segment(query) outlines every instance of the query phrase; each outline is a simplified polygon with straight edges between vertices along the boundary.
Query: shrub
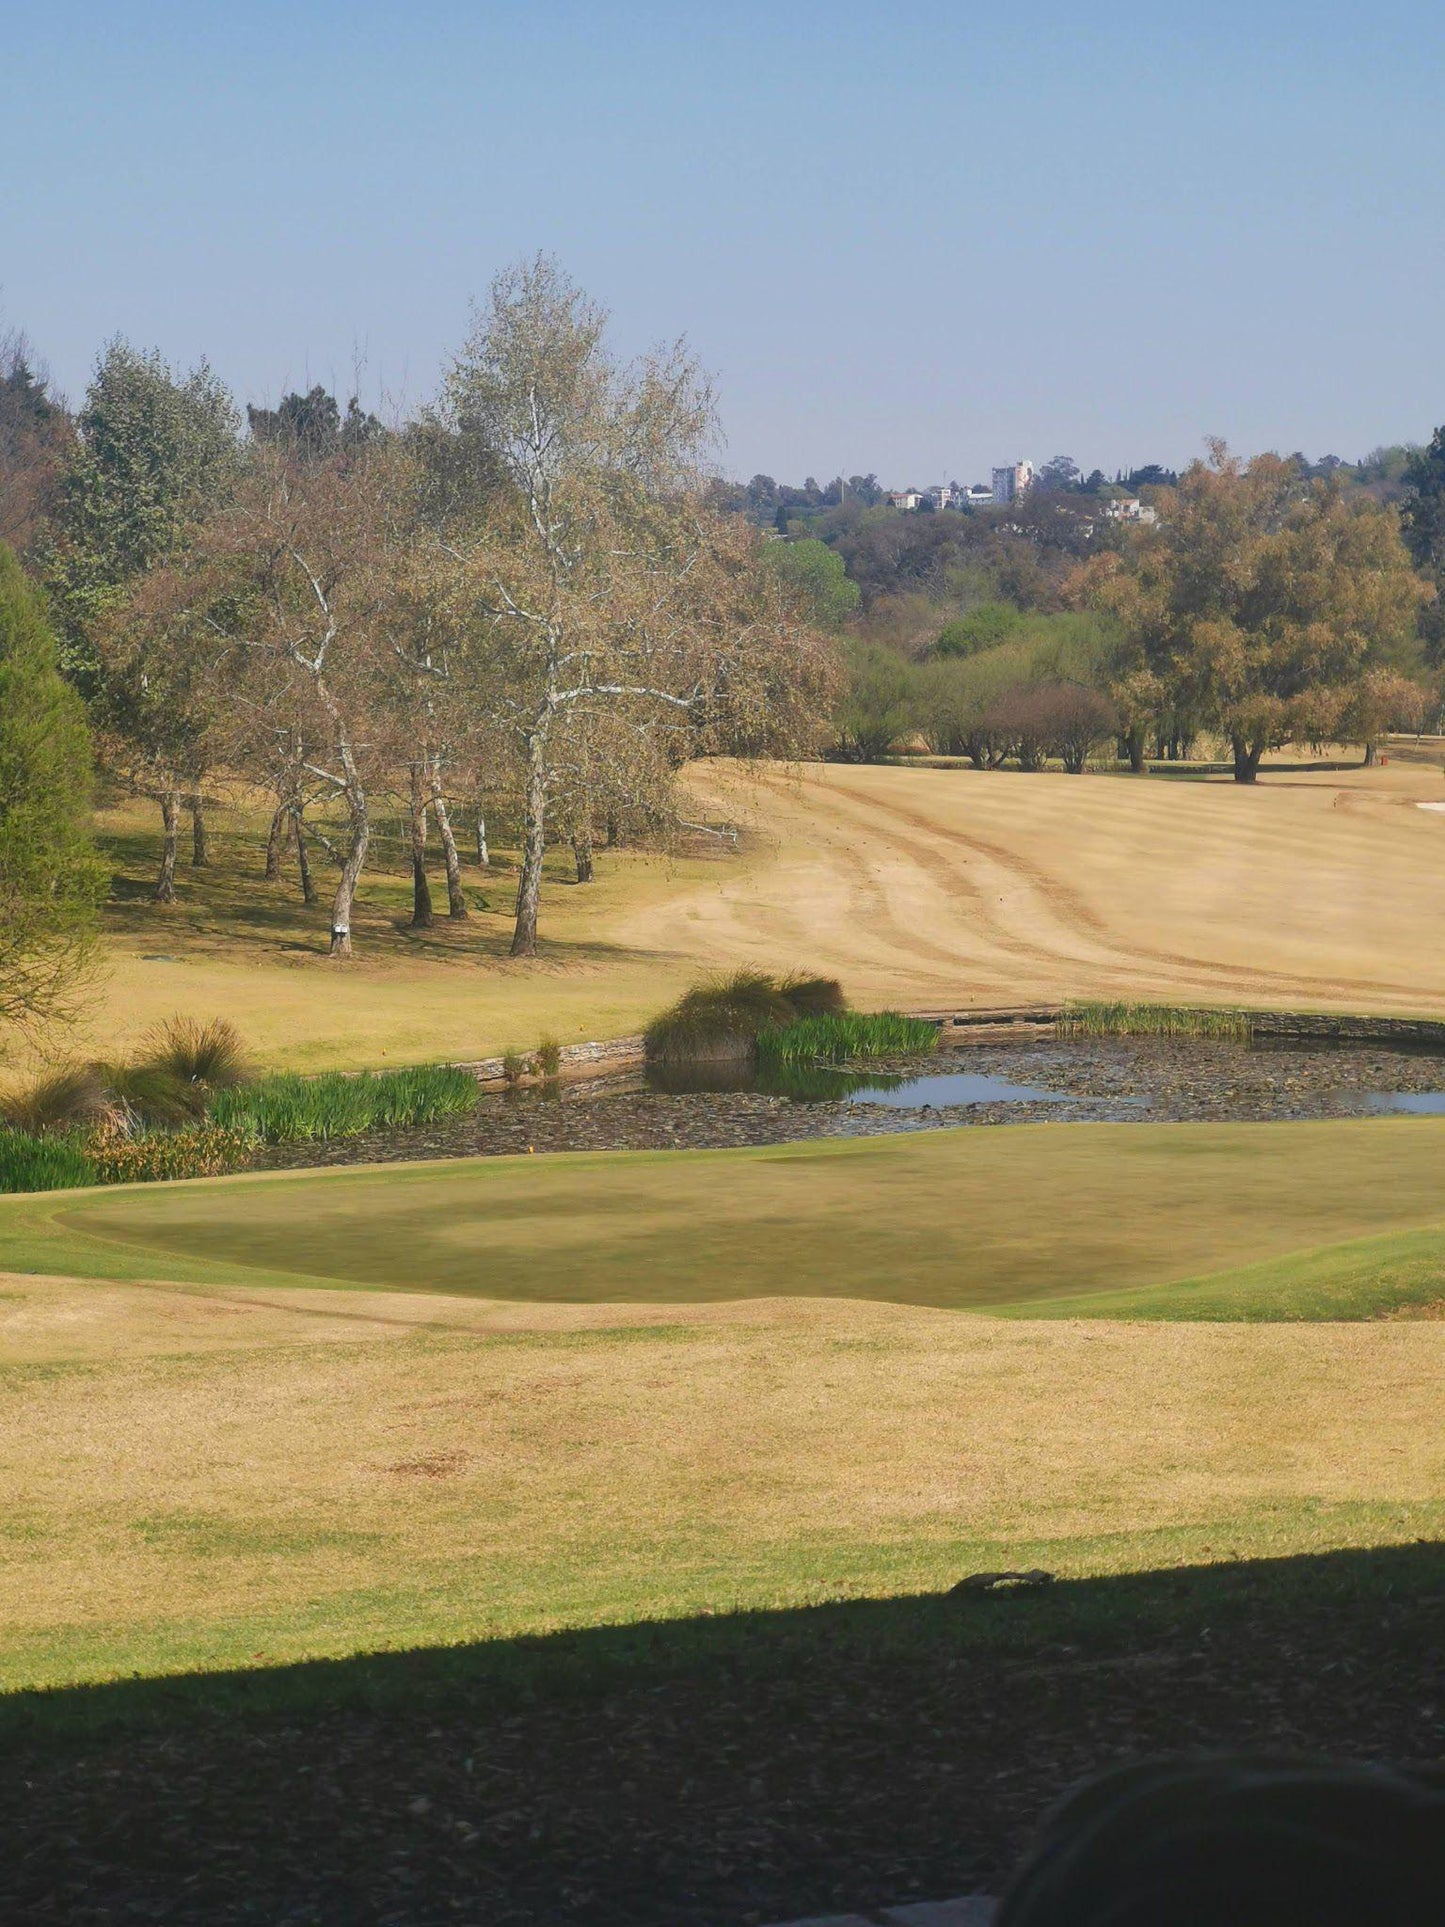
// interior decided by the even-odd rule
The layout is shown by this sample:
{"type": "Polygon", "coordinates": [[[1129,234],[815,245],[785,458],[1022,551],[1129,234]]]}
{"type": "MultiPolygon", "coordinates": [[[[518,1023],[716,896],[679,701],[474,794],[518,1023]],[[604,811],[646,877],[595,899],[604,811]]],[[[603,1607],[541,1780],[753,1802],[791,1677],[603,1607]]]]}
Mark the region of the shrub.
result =
{"type": "Polygon", "coordinates": [[[691,987],[643,1033],[645,1053],[652,1060],[745,1057],[751,1053],[753,1041],[761,1031],[787,1025],[796,1014],[782,987],[764,972],[746,969],[691,987]]]}
{"type": "Polygon", "coordinates": [[[474,1108],[479,1090],[471,1073],[453,1066],[436,1065],[356,1075],[329,1073],[315,1078],[281,1074],[216,1093],[210,1110],[216,1124],[243,1130],[267,1143],[354,1136],[370,1130],[405,1127],[474,1108]]]}
{"type": "Polygon", "coordinates": [[[555,1038],[545,1037],[540,1042],[535,1054],[535,1066],[538,1074],[548,1079],[554,1079],[559,1075],[561,1064],[561,1046],[555,1038]]]}
{"type": "Polygon", "coordinates": [[[934,1023],[889,1011],[874,1013],[846,1012],[838,1014],[802,1018],[786,1026],[763,1031],[756,1039],[758,1063],[764,1069],[800,1064],[841,1063],[851,1059],[928,1052],[936,1048],[939,1032],[934,1023]]]}
{"type": "Polygon", "coordinates": [[[1021,612],[1011,604],[987,601],[946,624],[939,634],[935,647],[937,654],[944,657],[968,657],[994,648],[1007,641],[1023,620],[1021,612]]]}
{"type": "Polygon", "coordinates": [[[174,1180],[219,1175],[245,1166],[255,1141],[251,1133],[245,1129],[208,1124],[196,1130],[146,1133],[127,1139],[111,1139],[92,1147],[89,1154],[98,1182],[113,1183],[174,1180]]]}
{"type": "Polygon", "coordinates": [[[91,1185],[97,1181],[95,1168],[90,1159],[75,1145],[60,1139],[36,1136],[16,1129],[0,1129],[0,1193],[34,1192],[91,1185]]]}
{"type": "Polygon", "coordinates": [[[841,984],[835,979],[794,973],[782,979],[778,984],[779,993],[786,1000],[796,1018],[841,1014],[847,1007],[841,984]]]}
{"type": "Polygon", "coordinates": [[[249,1072],[241,1040],[232,1023],[222,1018],[203,1023],[196,1019],[177,1016],[160,1026],[147,1041],[140,1061],[143,1065],[164,1071],[183,1083],[214,1091],[231,1088],[248,1080],[249,1072]]]}
{"type": "Polygon", "coordinates": [[[43,1075],[27,1088],[8,1097],[2,1106],[4,1121],[15,1130],[35,1136],[108,1126],[113,1129],[123,1120],[120,1107],[107,1085],[101,1065],[67,1066],[43,1075]]]}
{"type": "Polygon", "coordinates": [[[836,713],[834,743],[830,753],[835,761],[862,763],[880,762],[887,756],[894,742],[912,727],[916,676],[912,665],[886,645],[857,642],[849,644],[844,653],[849,680],[836,713]]]}
{"type": "Polygon", "coordinates": [[[97,1067],[110,1092],[133,1124],[146,1129],[180,1128],[197,1122],[205,1115],[208,1095],[204,1088],[187,1082],[170,1069],[152,1061],[97,1067]]]}

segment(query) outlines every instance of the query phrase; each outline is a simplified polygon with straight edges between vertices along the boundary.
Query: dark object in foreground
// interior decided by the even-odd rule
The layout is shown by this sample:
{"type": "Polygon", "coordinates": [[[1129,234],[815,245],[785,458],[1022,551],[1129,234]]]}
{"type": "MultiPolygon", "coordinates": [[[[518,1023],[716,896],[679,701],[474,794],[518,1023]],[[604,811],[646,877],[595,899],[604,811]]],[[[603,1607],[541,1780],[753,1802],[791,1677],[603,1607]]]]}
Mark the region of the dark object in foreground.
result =
{"type": "MultiPolygon", "coordinates": [[[[722,1927],[897,1908],[928,1896],[998,1891],[1064,1789],[1123,1760],[1198,1752],[1439,1763],[1445,1756],[1445,1545],[1425,1543],[1001,1589],[891,1598],[586,1630],[323,1662],[0,1696],[0,1922],[36,1927],[455,1927],[722,1927]]],[[[1285,1913],[1270,1927],[1315,1927],[1305,1914],[1285,1913]]]]}
{"type": "Polygon", "coordinates": [[[994,1592],[1037,1587],[1054,1583],[1054,1573],[1038,1568],[1023,1570],[980,1571],[966,1576],[950,1589],[950,1597],[976,1592],[994,1592]]]}
{"type": "Polygon", "coordinates": [[[1102,1775],[1070,1795],[1047,1821],[1038,1845],[1009,1886],[997,1927],[1278,1927],[1293,1921],[1316,1927],[1412,1927],[1445,1918],[1445,1779],[1361,1765],[1222,1758],[1141,1763],[1102,1775]]]}

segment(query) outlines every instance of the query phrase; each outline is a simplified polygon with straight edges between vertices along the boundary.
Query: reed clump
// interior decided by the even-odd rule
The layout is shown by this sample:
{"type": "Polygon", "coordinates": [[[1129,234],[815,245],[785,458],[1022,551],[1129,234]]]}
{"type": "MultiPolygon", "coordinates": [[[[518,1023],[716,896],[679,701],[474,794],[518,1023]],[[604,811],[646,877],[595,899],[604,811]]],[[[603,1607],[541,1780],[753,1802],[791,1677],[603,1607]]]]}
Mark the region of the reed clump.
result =
{"type": "Polygon", "coordinates": [[[757,1037],[764,1031],[785,1027],[827,998],[842,1008],[842,988],[832,980],[810,977],[777,978],[760,971],[744,969],[694,985],[648,1026],[643,1038],[646,1055],[655,1062],[741,1061],[751,1058],[757,1037]]]}
{"type": "Polygon", "coordinates": [[[94,1164],[79,1146],[63,1138],[36,1135],[13,1128],[0,1128],[0,1193],[36,1192],[91,1185],[98,1182],[94,1164]]]}
{"type": "Polygon", "coordinates": [[[314,1078],[286,1072],[216,1094],[209,1114],[218,1126],[246,1131],[264,1143],[276,1143],[355,1136],[368,1131],[418,1125],[472,1109],[478,1101],[478,1087],[472,1074],[455,1066],[435,1065],[357,1074],[329,1073],[314,1078]]]}
{"type": "Polygon", "coordinates": [[[89,1181],[109,1184],[166,1181],[221,1175],[237,1170],[247,1163],[255,1141],[250,1131],[207,1123],[195,1129],[179,1131],[151,1131],[129,1138],[117,1138],[91,1145],[87,1155],[95,1176],[89,1181]]]}
{"type": "Polygon", "coordinates": [[[1250,1014],[1241,1010],[1185,1007],[1145,1003],[1115,1002],[1083,1002],[1066,1006],[1057,1026],[1061,1034],[1085,1037],[1129,1036],[1213,1039],[1248,1043],[1253,1037],[1253,1026],[1250,1014]]]}
{"type": "Polygon", "coordinates": [[[934,1023],[892,1011],[874,1012],[846,1011],[800,1018],[789,1025],[760,1032],[756,1042],[757,1059],[760,1069],[843,1063],[852,1060],[927,1053],[935,1050],[940,1032],[934,1023]]]}

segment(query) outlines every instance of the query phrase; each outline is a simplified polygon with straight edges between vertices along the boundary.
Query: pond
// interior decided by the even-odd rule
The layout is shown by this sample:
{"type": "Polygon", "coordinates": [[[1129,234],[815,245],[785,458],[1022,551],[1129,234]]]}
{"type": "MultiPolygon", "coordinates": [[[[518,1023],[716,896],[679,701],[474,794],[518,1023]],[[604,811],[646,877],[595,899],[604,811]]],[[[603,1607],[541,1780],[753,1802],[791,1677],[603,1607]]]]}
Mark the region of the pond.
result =
{"type": "Polygon", "coordinates": [[[1068,1039],[1042,1037],[958,1046],[928,1058],[899,1059],[861,1069],[811,1068],[761,1076],[749,1065],[694,1067],[661,1075],[621,1074],[578,1085],[481,1097],[476,1110],[429,1126],[318,1145],[276,1147],[262,1159],[270,1167],[446,1156],[589,1150],[723,1148],[951,1127],[1199,1122],[1255,1122],[1445,1114],[1445,1056],[1373,1043],[1272,1041],[1251,1047],[1225,1040],[1140,1038],[1068,1039]]]}
{"type": "Polygon", "coordinates": [[[1445,1114],[1445,1089],[1425,1092],[1398,1091],[1367,1094],[1365,1101],[1367,1110],[1374,1111],[1435,1115],[1445,1114]]]}

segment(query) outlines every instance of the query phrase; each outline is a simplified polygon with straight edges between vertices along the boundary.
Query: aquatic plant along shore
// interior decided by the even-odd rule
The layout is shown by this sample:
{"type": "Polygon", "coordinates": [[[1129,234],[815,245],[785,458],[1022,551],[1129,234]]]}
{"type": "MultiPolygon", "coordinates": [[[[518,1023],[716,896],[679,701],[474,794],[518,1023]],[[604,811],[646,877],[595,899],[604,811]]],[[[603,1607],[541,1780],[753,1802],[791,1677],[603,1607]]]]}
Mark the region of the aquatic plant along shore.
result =
{"type": "MultiPolygon", "coordinates": [[[[808,1069],[791,1088],[758,1088],[759,1076],[743,1067],[714,1066],[711,1087],[651,1088],[639,1073],[562,1086],[553,1094],[484,1095],[475,1109],[416,1129],[319,1143],[266,1147],[257,1158],[269,1168],[435,1157],[601,1149],[710,1148],[957,1127],[997,1128],[1017,1123],[1247,1121],[1266,1122],[1378,1115],[1382,1098],[1425,1100],[1445,1090],[1445,1057],[1368,1045],[1244,1045],[1217,1039],[1038,1038],[940,1049],[935,1056],[891,1058],[865,1068],[808,1069]],[[951,1077],[985,1080],[1028,1093],[940,1105],[922,1094],[917,1105],[880,1102],[865,1090],[895,1096],[905,1085],[951,1077]]],[[[665,1070],[648,1074],[666,1083],[665,1070]]]]}

